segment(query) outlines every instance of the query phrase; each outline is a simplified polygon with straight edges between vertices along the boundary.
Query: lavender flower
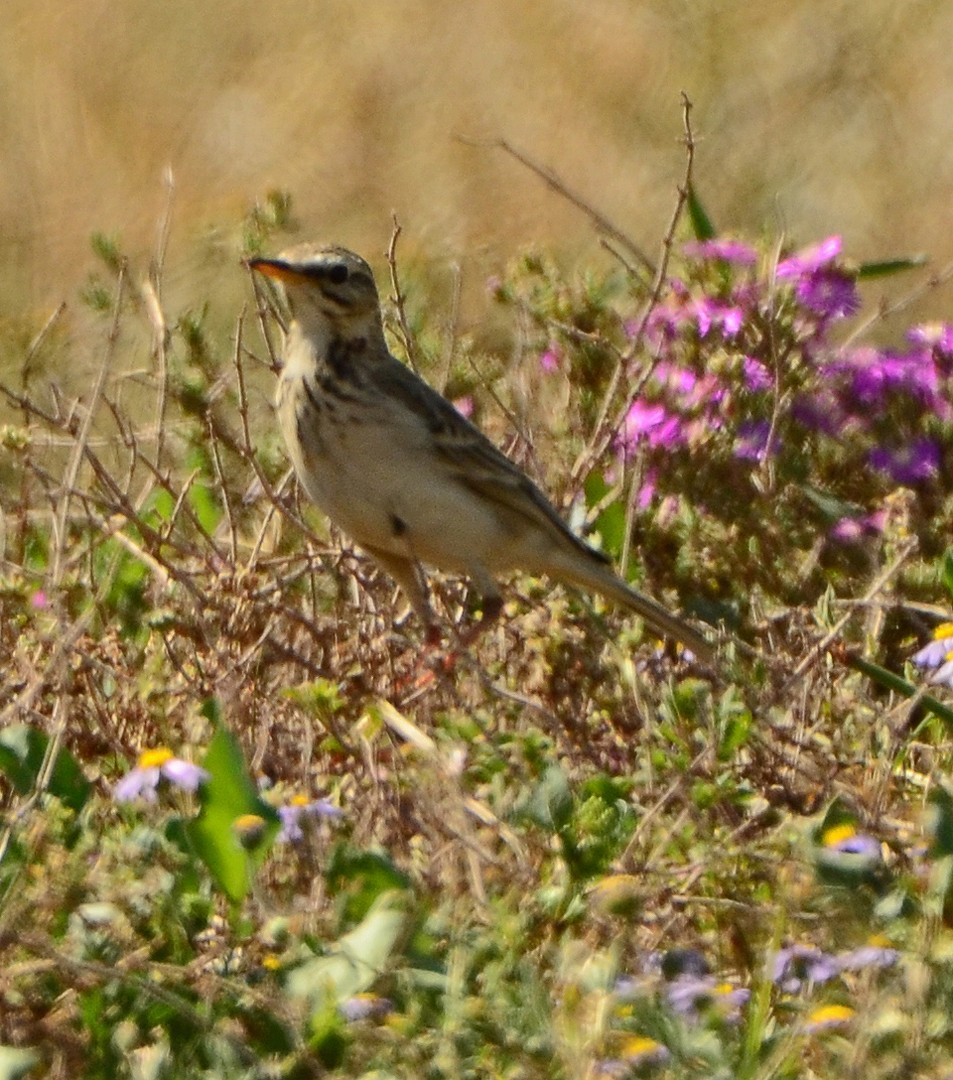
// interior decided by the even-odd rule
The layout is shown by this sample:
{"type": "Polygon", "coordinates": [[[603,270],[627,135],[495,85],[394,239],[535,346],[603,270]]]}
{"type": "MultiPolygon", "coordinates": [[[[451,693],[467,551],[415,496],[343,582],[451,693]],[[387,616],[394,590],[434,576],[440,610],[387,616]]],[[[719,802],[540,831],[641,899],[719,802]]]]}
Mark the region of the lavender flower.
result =
{"type": "Polygon", "coordinates": [[[369,992],[354,995],[339,1005],[339,1010],[344,1019],[350,1023],[366,1019],[381,1019],[394,1011],[393,1003],[389,999],[369,992]]]}
{"type": "Polygon", "coordinates": [[[288,804],[278,808],[281,826],[277,839],[284,842],[295,842],[301,840],[304,835],[302,820],[312,817],[321,817],[335,819],[342,815],[342,811],[326,799],[310,800],[304,795],[296,795],[288,804]]]}
{"type": "Polygon", "coordinates": [[[794,945],[782,949],[774,956],[772,979],[786,993],[796,993],[805,985],[809,986],[823,983],[834,977],[838,971],[835,959],[814,946],[794,945]]]}
{"type": "Polygon", "coordinates": [[[931,677],[931,683],[953,687],[953,623],[948,622],[940,625],[934,630],[934,639],[912,656],[912,663],[924,668],[934,668],[931,677]]]}
{"type": "Polygon", "coordinates": [[[697,1020],[702,1012],[711,1009],[730,1022],[739,1018],[741,1009],[750,998],[750,990],[724,981],[718,981],[713,975],[678,975],[667,987],[666,996],[669,1004],[673,1011],[691,1020],[697,1020]]]}
{"type": "Polygon", "coordinates": [[[140,797],[149,802],[156,802],[159,782],[164,780],[173,786],[189,792],[195,792],[200,784],[209,779],[209,772],[189,762],[175,757],[169,749],[162,747],[142,752],[135,767],[113,787],[113,797],[120,802],[131,801],[140,797]]]}
{"type": "Polygon", "coordinates": [[[840,954],[837,958],[837,963],[840,970],[852,972],[889,967],[894,965],[899,959],[899,952],[877,938],[870,942],[846,953],[840,954]]]}

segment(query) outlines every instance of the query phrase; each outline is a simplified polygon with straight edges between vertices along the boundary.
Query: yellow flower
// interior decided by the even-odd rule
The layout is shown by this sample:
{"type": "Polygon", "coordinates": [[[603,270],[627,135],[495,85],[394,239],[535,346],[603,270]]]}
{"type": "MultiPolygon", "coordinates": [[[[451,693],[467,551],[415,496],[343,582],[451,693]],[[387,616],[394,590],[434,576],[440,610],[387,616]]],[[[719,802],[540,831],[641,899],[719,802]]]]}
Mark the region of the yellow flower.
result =
{"type": "Polygon", "coordinates": [[[835,1004],[820,1007],[812,1011],[807,1017],[805,1024],[805,1031],[814,1032],[847,1026],[852,1021],[856,1011],[848,1006],[835,1004]]]}
{"type": "Polygon", "coordinates": [[[159,747],[142,751],[138,759],[137,768],[144,769],[160,768],[169,761],[173,759],[174,755],[171,750],[165,747],[159,747]]]}

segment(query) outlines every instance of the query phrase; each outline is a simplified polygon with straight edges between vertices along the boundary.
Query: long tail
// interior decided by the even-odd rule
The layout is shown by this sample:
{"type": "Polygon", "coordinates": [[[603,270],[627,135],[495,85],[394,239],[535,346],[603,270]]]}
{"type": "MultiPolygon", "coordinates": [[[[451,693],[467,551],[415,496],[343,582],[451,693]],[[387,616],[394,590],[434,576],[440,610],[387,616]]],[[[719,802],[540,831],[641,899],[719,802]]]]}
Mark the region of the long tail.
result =
{"type": "Polygon", "coordinates": [[[704,661],[712,661],[716,655],[714,645],[697,630],[656,601],[629,586],[610,568],[594,561],[588,566],[578,565],[579,560],[570,570],[564,569],[557,576],[565,582],[601,593],[612,601],[637,613],[653,631],[682,644],[704,661]]]}

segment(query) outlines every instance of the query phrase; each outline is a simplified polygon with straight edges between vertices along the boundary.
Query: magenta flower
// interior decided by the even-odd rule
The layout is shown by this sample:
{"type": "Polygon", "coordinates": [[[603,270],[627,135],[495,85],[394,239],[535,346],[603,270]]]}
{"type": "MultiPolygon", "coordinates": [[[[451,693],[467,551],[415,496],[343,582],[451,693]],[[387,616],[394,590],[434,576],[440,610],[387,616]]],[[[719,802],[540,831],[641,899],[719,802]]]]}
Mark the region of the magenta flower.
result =
{"type": "Polygon", "coordinates": [[[865,515],[850,517],[844,517],[837,521],[830,531],[831,538],[844,543],[857,542],[867,537],[881,533],[886,521],[886,511],[881,510],[865,515]]]}
{"type": "Polygon", "coordinates": [[[907,336],[912,343],[929,348],[942,361],[945,374],[950,374],[950,364],[953,359],[953,324],[947,323],[932,323],[915,326],[909,330],[907,336]]]}
{"type": "Polygon", "coordinates": [[[742,371],[746,388],[752,391],[764,391],[770,389],[774,384],[774,378],[765,364],[755,358],[746,356],[743,361],[742,371]]]}
{"type": "Polygon", "coordinates": [[[814,273],[829,266],[841,252],[842,244],[841,238],[835,235],[808,247],[780,262],[776,270],[777,279],[797,278],[814,273]]]}
{"type": "Polygon", "coordinates": [[[711,239],[703,241],[695,241],[684,243],[682,251],[689,257],[704,259],[713,259],[738,265],[747,266],[753,265],[757,262],[758,256],[754,248],[740,241],[728,239],[711,239]]]}
{"type": "Polygon", "coordinates": [[[542,370],[547,373],[553,373],[559,369],[561,356],[557,345],[551,343],[545,351],[541,355],[539,359],[539,363],[542,370]]]}
{"type": "Polygon", "coordinates": [[[669,448],[684,441],[681,418],[668,412],[665,406],[659,403],[651,404],[637,399],[631,406],[625,418],[620,440],[624,449],[632,451],[642,439],[651,448],[662,447],[669,448]]]}
{"type": "Polygon", "coordinates": [[[795,285],[795,294],[803,306],[822,319],[828,319],[845,317],[853,314],[861,307],[855,281],[850,275],[835,269],[819,269],[798,279],[795,285]]]}
{"type": "Polygon", "coordinates": [[[896,448],[878,447],[871,450],[868,456],[869,464],[875,469],[885,473],[897,484],[916,484],[934,479],[938,473],[940,461],[940,446],[929,437],[924,436],[913,440],[905,446],[896,448]]]}
{"type": "Polygon", "coordinates": [[[839,403],[829,392],[814,394],[799,394],[792,403],[791,415],[802,427],[830,436],[841,434],[848,420],[848,416],[844,412],[839,403]]]}
{"type": "Polygon", "coordinates": [[[698,332],[700,337],[706,337],[712,327],[720,328],[724,337],[732,337],[737,334],[743,324],[743,313],[740,308],[729,306],[717,300],[706,297],[702,297],[694,301],[693,308],[698,332]]]}
{"type": "Polygon", "coordinates": [[[120,802],[131,801],[140,797],[149,802],[156,802],[159,783],[164,780],[173,786],[189,792],[195,792],[201,783],[211,778],[207,771],[189,762],[174,757],[171,751],[164,747],[143,751],[140,755],[136,766],[113,787],[113,797],[120,802]]]}

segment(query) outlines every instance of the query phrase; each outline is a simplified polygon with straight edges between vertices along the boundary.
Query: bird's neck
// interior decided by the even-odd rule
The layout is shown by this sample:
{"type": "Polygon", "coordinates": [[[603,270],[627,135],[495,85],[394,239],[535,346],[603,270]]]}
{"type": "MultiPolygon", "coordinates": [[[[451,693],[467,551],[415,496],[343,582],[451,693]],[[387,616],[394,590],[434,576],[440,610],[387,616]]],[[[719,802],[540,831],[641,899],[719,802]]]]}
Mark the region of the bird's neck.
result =
{"type": "Polygon", "coordinates": [[[297,316],[290,324],[285,351],[285,366],[288,375],[328,372],[339,378],[353,378],[357,368],[365,368],[379,358],[387,356],[387,348],[380,320],[330,320],[325,318],[304,320],[297,316]]]}

